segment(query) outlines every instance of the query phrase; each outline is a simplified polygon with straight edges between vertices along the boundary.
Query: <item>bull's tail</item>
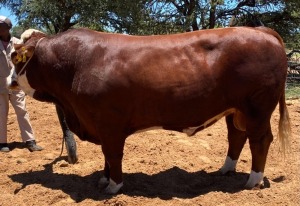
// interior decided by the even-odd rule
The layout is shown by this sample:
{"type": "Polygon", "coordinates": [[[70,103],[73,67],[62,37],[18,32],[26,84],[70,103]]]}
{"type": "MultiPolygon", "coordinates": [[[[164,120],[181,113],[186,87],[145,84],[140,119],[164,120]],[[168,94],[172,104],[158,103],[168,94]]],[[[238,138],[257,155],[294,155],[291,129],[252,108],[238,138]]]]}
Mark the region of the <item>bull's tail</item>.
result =
{"type": "Polygon", "coordinates": [[[292,134],[291,130],[289,114],[287,108],[285,100],[285,91],[284,91],[280,98],[279,103],[279,110],[280,116],[278,130],[278,136],[280,144],[280,150],[285,156],[285,154],[288,150],[290,147],[290,138],[292,134]]]}

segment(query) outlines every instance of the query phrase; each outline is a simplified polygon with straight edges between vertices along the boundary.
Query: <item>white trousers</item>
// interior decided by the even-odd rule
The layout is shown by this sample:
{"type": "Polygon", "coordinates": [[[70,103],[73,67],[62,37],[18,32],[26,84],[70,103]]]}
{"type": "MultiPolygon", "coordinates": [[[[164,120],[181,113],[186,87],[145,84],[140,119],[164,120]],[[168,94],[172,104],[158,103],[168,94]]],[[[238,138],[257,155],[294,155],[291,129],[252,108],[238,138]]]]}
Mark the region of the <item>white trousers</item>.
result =
{"type": "Polygon", "coordinates": [[[34,135],[32,127],[29,120],[29,116],[27,110],[26,111],[25,97],[25,93],[21,90],[15,90],[13,91],[12,91],[8,94],[0,94],[0,143],[7,143],[7,123],[8,119],[9,103],[10,102],[13,107],[14,108],[17,119],[21,133],[21,135],[23,142],[25,142],[29,140],[35,140],[34,135]]]}

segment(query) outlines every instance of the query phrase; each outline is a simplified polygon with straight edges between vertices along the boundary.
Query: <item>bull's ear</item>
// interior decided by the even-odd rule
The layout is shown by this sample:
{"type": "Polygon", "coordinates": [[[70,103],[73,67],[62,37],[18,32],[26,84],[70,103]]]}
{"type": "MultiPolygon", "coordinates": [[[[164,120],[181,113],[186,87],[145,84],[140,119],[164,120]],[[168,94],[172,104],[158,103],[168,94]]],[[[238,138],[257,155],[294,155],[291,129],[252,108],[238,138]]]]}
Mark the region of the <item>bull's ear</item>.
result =
{"type": "Polygon", "coordinates": [[[16,51],[20,49],[25,45],[23,44],[14,44],[14,48],[16,51]]]}

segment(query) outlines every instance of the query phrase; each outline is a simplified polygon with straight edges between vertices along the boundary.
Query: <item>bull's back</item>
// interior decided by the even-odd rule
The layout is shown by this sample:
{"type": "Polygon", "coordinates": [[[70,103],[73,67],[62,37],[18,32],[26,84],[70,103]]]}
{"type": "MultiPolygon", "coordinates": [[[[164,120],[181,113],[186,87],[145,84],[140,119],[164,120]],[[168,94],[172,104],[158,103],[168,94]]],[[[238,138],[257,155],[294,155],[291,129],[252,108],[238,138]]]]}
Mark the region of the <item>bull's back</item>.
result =
{"type": "MultiPolygon", "coordinates": [[[[284,86],[286,71],[285,53],[278,37],[268,30],[247,28],[227,28],[173,35],[140,37],[99,33],[91,31],[75,31],[75,35],[86,39],[86,36],[76,33],[81,32],[88,36],[87,40],[82,40],[86,46],[86,57],[80,68],[84,68],[79,78],[86,77],[90,78],[83,87],[77,94],[87,93],[86,98],[99,95],[97,105],[109,104],[131,114],[133,119],[138,119],[145,124],[162,124],[195,125],[201,123],[222,112],[233,107],[242,108],[246,101],[254,94],[263,90],[277,93],[284,86]]],[[[78,55],[75,59],[81,59],[78,55]]]]}
{"type": "MultiPolygon", "coordinates": [[[[171,35],[149,36],[144,37],[140,36],[113,35],[101,34],[97,37],[103,42],[103,38],[106,40],[104,57],[97,59],[100,70],[110,70],[107,74],[116,75],[116,73],[121,74],[130,79],[131,82],[147,86],[157,87],[161,89],[165,86],[168,88],[180,86],[185,87],[197,83],[201,86],[201,81],[205,85],[205,80],[219,78],[227,73],[245,74],[240,76],[240,78],[257,75],[255,76],[265,75],[265,73],[275,74],[276,78],[281,79],[281,75],[286,73],[286,59],[282,41],[278,34],[272,30],[267,28],[228,28],[224,29],[206,30],[202,31],[171,35]]],[[[272,79],[271,75],[268,79],[272,79]]]]}
{"type": "Polygon", "coordinates": [[[243,87],[247,90],[265,86],[276,84],[284,85],[287,67],[285,52],[279,35],[271,30],[262,28],[258,29],[248,28],[228,28],[174,35],[142,37],[126,36],[118,36],[119,40],[115,40],[114,43],[110,44],[105,55],[106,61],[100,60],[100,65],[104,66],[98,69],[105,70],[107,75],[109,76],[108,81],[115,80],[116,84],[124,83],[124,86],[129,87],[134,90],[143,89],[154,92],[160,93],[169,97],[171,101],[183,98],[206,98],[210,96],[215,96],[219,90],[239,90],[244,94],[243,87]]]}

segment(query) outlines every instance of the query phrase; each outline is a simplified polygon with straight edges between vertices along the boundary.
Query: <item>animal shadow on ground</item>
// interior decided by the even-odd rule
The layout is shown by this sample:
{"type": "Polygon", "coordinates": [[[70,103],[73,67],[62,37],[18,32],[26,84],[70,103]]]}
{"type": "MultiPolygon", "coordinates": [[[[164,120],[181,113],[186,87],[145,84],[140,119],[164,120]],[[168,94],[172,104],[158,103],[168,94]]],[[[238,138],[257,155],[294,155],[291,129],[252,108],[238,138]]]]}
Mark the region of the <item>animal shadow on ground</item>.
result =
{"type": "MultiPolygon", "coordinates": [[[[123,174],[124,178],[124,187],[122,192],[126,195],[131,196],[142,196],[152,198],[158,197],[167,200],[174,197],[183,198],[191,198],[211,192],[218,191],[233,193],[241,191],[248,178],[248,174],[244,173],[237,173],[226,175],[222,175],[217,172],[213,172],[209,173],[205,171],[189,172],[177,167],[172,168],[153,175],[141,173],[127,173],[123,174]]],[[[52,165],[59,161],[64,157],[59,157],[49,164],[44,165],[45,169],[40,171],[34,171],[27,173],[21,173],[8,176],[15,182],[22,183],[21,187],[16,189],[14,193],[16,194],[28,185],[35,184],[39,184],[53,190],[60,190],[69,195],[75,202],[80,202],[86,199],[101,200],[112,198],[112,196],[103,194],[103,193],[98,187],[98,181],[101,175],[100,171],[83,177],[81,176],[70,174],[61,174],[53,173],[52,165]]]]}
{"type": "Polygon", "coordinates": [[[18,149],[25,149],[26,148],[25,143],[21,142],[17,142],[15,141],[8,144],[8,145],[11,151],[12,150],[13,150],[17,148],[18,149]]]}

